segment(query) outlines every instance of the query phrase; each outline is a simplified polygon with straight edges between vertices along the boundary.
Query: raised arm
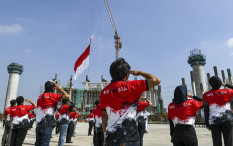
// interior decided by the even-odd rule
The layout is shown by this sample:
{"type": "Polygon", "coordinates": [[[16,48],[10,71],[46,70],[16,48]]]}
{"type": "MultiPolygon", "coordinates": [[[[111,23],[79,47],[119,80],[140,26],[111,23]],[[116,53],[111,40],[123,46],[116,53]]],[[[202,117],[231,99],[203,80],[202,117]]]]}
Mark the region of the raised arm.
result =
{"type": "Polygon", "coordinates": [[[67,92],[63,90],[61,86],[58,84],[56,84],[56,89],[58,90],[63,94],[62,99],[66,99],[70,97],[70,96],[67,92]]]}
{"type": "Polygon", "coordinates": [[[225,83],[222,83],[222,86],[232,89],[233,89],[233,86],[225,83]]]}
{"type": "Polygon", "coordinates": [[[35,103],[28,99],[25,99],[25,101],[33,105],[35,109],[37,106],[35,103]]]}
{"type": "Polygon", "coordinates": [[[141,98],[145,100],[147,103],[148,101],[149,107],[152,106],[152,102],[147,98],[142,96],[141,98]]]}
{"type": "Polygon", "coordinates": [[[151,88],[160,84],[161,80],[157,77],[149,73],[148,73],[141,71],[131,70],[133,71],[130,71],[131,74],[135,76],[139,76],[139,75],[145,78],[146,80],[147,78],[148,83],[148,87],[151,88]]]}

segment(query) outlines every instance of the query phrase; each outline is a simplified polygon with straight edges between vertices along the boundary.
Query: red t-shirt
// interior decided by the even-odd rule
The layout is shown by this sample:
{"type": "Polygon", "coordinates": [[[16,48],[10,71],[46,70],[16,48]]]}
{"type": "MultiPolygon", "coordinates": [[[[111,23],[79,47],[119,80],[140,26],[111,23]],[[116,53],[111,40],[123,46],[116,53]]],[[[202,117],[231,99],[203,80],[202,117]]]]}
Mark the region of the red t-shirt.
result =
{"type": "Polygon", "coordinates": [[[76,113],[77,112],[70,112],[69,119],[71,121],[73,121],[75,117],[76,113]]]}
{"type": "Polygon", "coordinates": [[[36,118],[36,122],[42,124],[43,126],[47,126],[54,125],[55,123],[55,118],[54,118],[56,107],[57,109],[57,103],[61,100],[62,96],[61,94],[51,93],[45,93],[41,95],[40,95],[37,101],[37,109],[35,110],[36,118]]]}
{"type": "Polygon", "coordinates": [[[173,103],[173,102],[169,104],[168,109],[168,118],[170,118],[173,122],[175,124],[192,125],[195,123],[195,118],[196,118],[195,114],[203,105],[203,103],[199,101],[193,100],[195,99],[191,99],[179,104],[177,104],[173,103]]]}
{"type": "Polygon", "coordinates": [[[76,114],[75,117],[75,119],[77,119],[79,115],[80,114],[76,114]]]}
{"type": "Polygon", "coordinates": [[[70,105],[62,105],[59,111],[59,120],[61,124],[68,124],[69,122],[69,118],[70,114],[69,109],[70,111],[70,105]]]}
{"type": "Polygon", "coordinates": [[[135,141],[139,140],[139,136],[136,130],[134,129],[137,129],[136,121],[137,107],[137,102],[139,98],[144,91],[148,90],[148,87],[147,80],[136,80],[132,81],[122,81],[114,82],[105,87],[102,91],[100,97],[100,106],[101,110],[106,110],[106,111],[108,115],[108,121],[106,131],[106,140],[107,144],[118,143],[122,143],[125,141],[135,141]]]}
{"type": "Polygon", "coordinates": [[[6,120],[6,121],[10,121],[10,117],[11,109],[13,107],[9,107],[7,108],[6,108],[4,112],[4,116],[6,115],[6,117],[4,117],[6,120]]]}
{"type": "Polygon", "coordinates": [[[55,119],[58,119],[59,118],[59,114],[57,113],[55,113],[55,119]]]}
{"type": "Polygon", "coordinates": [[[100,104],[98,104],[98,106],[97,104],[93,110],[93,113],[95,121],[95,127],[97,128],[101,128],[102,124],[102,112],[100,108],[100,104]]]}
{"type": "Polygon", "coordinates": [[[145,108],[149,106],[149,103],[148,102],[140,101],[138,103],[138,107],[137,111],[138,117],[141,116],[143,116],[143,120],[144,118],[144,112],[145,108]]]}
{"type": "Polygon", "coordinates": [[[233,96],[233,90],[231,89],[220,89],[216,90],[211,90],[207,92],[205,92],[203,96],[203,100],[207,102],[209,106],[210,111],[209,112],[209,123],[210,125],[217,124],[227,121],[231,121],[232,119],[232,114],[231,110],[230,101],[233,96]]]}
{"type": "Polygon", "coordinates": [[[11,110],[10,116],[13,117],[12,125],[12,129],[24,128],[29,126],[29,122],[28,113],[29,111],[34,109],[34,106],[32,105],[17,105],[19,106],[12,107],[11,110]]]}
{"type": "Polygon", "coordinates": [[[29,119],[33,119],[35,117],[33,113],[31,112],[29,112],[28,117],[29,115],[29,119]]]}
{"type": "Polygon", "coordinates": [[[88,121],[93,121],[94,120],[94,116],[93,113],[90,113],[88,116],[88,121]]]}

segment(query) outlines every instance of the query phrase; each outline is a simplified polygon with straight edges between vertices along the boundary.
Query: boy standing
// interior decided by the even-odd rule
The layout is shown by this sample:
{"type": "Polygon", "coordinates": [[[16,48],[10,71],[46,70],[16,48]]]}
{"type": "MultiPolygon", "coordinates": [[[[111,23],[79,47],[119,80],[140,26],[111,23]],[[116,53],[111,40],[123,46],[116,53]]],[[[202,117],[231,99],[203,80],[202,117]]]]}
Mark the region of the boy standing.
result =
{"type": "Polygon", "coordinates": [[[22,146],[24,140],[26,136],[27,132],[30,122],[29,118],[28,117],[28,112],[33,109],[36,108],[36,104],[31,101],[27,99],[25,101],[30,103],[33,105],[24,105],[24,97],[22,96],[20,96],[16,98],[17,106],[13,107],[11,110],[11,122],[10,120],[12,132],[11,138],[11,142],[10,145],[13,146],[22,146]]]}
{"type": "Polygon", "coordinates": [[[130,66],[123,58],[119,58],[111,64],[110,68],[110,72],[112,79],[111,83],[102,90],[100,97],[100,105],[102,112],[102,121],[103,131],[105,134],[105,144],[108,146],[119,146],[123,144],[126,146],[139,146],[139,138],[137,121],[136,117],[137,111],[137,103],[142,93],[150,88],[160,84],[160,79],[153,75],[142,71],[130,71],[130,66]],[[141,80],[127,81],[130,73],[135,76],[141,76],[145,78],[145,80],[141,80]]]}
{"type": "Polygon", "coordinates": [[[36,131],[36,141],[35,145],[38,146],[49,146],[50,141],[52,134],[53,127],[55,124],[55,119],[54,117],[57,106],[57,103],[62,99],[67,99],[69,98],[69,94],[68,94],[62,89],[60,85],[56,84],[52,81],[50,80],[45,83],[45,92],[41,95],[39,97],[37,101],[37,105],[38,107],[35,112],[36,114],[36,120],[37,124],[36,131]],[[63,94],[59,94],[53,93],[56,88],[58,90],[63,94]]]}

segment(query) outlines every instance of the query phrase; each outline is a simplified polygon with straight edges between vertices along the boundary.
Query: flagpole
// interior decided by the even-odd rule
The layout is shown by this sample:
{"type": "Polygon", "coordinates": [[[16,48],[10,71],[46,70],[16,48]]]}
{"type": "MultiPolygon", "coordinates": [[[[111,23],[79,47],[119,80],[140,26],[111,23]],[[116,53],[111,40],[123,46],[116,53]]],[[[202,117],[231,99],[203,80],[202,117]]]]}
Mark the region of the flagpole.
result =
{"type": "Polygon", "coordinates": [[[90,39],[90,45],[92,41],[92,40],[91,36],[90,39]]]}

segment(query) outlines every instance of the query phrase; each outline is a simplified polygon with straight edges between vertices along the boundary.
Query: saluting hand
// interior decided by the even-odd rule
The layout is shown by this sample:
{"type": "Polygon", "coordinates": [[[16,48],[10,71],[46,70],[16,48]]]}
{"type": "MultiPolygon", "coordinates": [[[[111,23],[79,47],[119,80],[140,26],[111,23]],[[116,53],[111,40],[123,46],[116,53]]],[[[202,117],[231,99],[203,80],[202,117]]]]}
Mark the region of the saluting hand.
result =
{"type": "Polygon", "coordinates": [[[131,70],[130,73],[131,74],[135,76],[138,76],[139,75],[139,71],[131,70]]]}

